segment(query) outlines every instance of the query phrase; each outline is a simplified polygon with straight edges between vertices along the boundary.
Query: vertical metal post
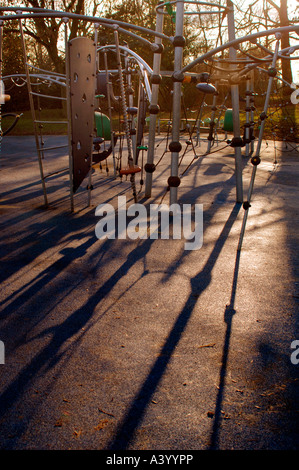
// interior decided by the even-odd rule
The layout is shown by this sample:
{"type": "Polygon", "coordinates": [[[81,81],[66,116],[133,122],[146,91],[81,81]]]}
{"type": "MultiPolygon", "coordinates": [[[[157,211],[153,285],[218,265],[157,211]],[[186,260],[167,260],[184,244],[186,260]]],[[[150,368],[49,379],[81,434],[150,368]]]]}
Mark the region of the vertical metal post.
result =
{"type": "MultiPolygon", "coordinates": [[[[241,147],[235,147],[235,164],[236,186],[236,199],[238,203],[243,202],[243,193],[242,170],[242,160],[241,147]]],[[[238,85],[231,85],[231,96],[233,115],[233,130],[235,139],[240,137],[239,96],[239,89],[238,85]]],[[[234,7],[231,0],[227,0],[228,14],[227,12],[228,32],[228,36],[230,42],[235,39],[234,7]]],[[[229,47],[229,58],[235,61],[236,57],[236,51],[233,47],[229,47]]]]}
{"type": "MultiPolygon", "coordinates": [[[[250,117],[251,121],[251,126],[253,132],[254,122],[254,108],[253,103],[254,101],[251,95],[250,107],[251,107],[250,117]]],[[[250,90],[253,96],[254,88],[254,69],[253,69],[250,74],[250,90]]],[[[252,152],[253,154],[255,145],[254,146],[254,141],[252,138],[251,143],[251,154],[252,152]]]]}
{"type": "MultiPolygon", "coordinates": [[[[179,74],[182,68],[183,58],[183,45],[177,40],[183,38],[184,12],[184,0],[177,0],[176,5],[176,23],[174,43],[175,50],[174,51],[174,75],[179,74]]],[[[182,81],[174,81],[173,88],[173,114],[172,137],[172,143],[179,143],[180,135],[181,107],[181,95],[182,81]]],[[[171,152],[171,177],[178,177],[178,171],[179,151],[173,150],[171,152]]],[[[170,204],[177,203],[178,187],[176,186],[170,186],[170,204]]]]}
{"type": "MultiPolygon", "coordinates": [[[[147,160],[147,164],[152,165],[154,164],[154,157],[155,139],[157,120],[157,114],[151,112],[150,117],[149,126],[148,143],[147,160]]],[[[153,62],[153,75],[158,77],[160,73],[161,59],[161,53],[154,53],[153,62]]],[[[145,183],[145,197],[150,197],[152,189],[152,182],[153,172],[146,172],[145,183]]],[[[151,104],[154,108],[158,105],[159,83],[152,83],[152,91],[151,104]]],[[[162,33],[163,29],[164,17],[163,13],[162,13],[157,10],[156,19],[156,32],[162,33]]],[[[162,39],[156,36],[155,43],[161,45],[162,39]]]]}
{"type": "Polygon", "coordinates": [[[249,76],[246,81],[246,106],[245,110],[246,116],[245,139],[246,144],[245,145],[245,153],[246,157],[248,157],[250,153],[250,146],[251,142],[249,142],[250,138],[250,129],[251,109],[251,76],[249,76]]]}
{"type": "Polygon", "coordinates": [[[68,33],[68,26],[69,18],[63,18],[64,24],[64,35],[65,57],[66,84],[67,111],[67,123],[68,121],[67,128],[68,141],[69,161],[69,168],[70,190],[70,198],[71,212],[75,211],[74,210],[74,203],[73,180],[73,165],[72,144],[71,113],[70,90],[70,71],[69,56],[68,33]]]}
{"type": "MultiPolygon", "coordinates": [[[[273,82],[275,75],[269,75],[269,79],[264,106],[263,113],[262,112],[263,117],[260,128],[258,141],[256,151],[256,156],[259,156],[264,130],[265,125],[266,121],[266,115],[269,105],[270,96],[273,82]]],[[[275,67],[278,55],[279,49],[280,33],[276,33],[276,36],[277,40],[272,62],[271,67],[271,69],[275,69],[275,67]]]]}
{"type": "Polygon", "coordinates": [[[29,100],[33,122],[35,137],[35,139],[38,156],[39,167],[43,192],[45,206],[48,207],[48,202],[46,190],[44,174],[42,162],[42,157],[39,143],[37,126],[36,125],[36,116],[32,91],[30,79],[30,75],[27,60],[25,40],[22,23],[22,19],[19,19],[19,25],[22,44],[22,48],[23,52],[24,62],[26,77],[29,100]]]}
{"type": "Polygon", "coordinates": [[[134,146],[135,150],[134,155],[134,164],[137,165],[140,151],[140,147],[142,143],[143,131],[143,119],[145,116],[145,111],[146,107],[145,100],[145,92],[141,79],[141,77],[139,77],[138,100],[138,109],[136,119],[136,124],[134,127],[136,128],[135,133],[135,139],[134,146]]]}
{"type": "Polygon", "coordinates": [[[246,223],[252,195],[254,184],[257,168],[257,166],[260,162],[260,152],[262,141],[265,124],[267,116],[266,114],[268,109],[271,91],[274,78],[276,74],[276,70],[275,67],[278,56],[279,48],[280,32],[275,34],[277,40],[275,50],[272,61],[271,70],[272,68],[273,73],[270,72],[268,84],[265,101],[263,111],[261,115],[262,116],[262,120],[260,128],[259,137],[255,155],[252,160],[253,165],[251,178],[248,192],[247,203],[245,209],[238,247],[238,251],[242,250],[241,249],[242,243],[245,231],[246,223]]]}
{"type": "MultiPolygon", "coordinates": [[[[215,124],[216,126],[215,119],[215,115],[217,99],[217,94],[216,92],[213,96],[212,109],[211,117],[210,128],[208,138],[208,144],[206,153],[207,155],[210,151],[212,146],[212,143],[214,139],[213,135],[213,133],[215,137],[215,124]]],[[[215,84],[216,90],[218,86],[218,82],[216,82],[215,84]]]]}
{"type": "Polygon", "coordinates": [[[204,108],[206,105],[205,100],[204,102],[205,94],[201,104],[200,111],[197,122],[197,132],[196,145],[201,146],[200,135],[201,131],[202,117],[204,109],[204,108]]]}

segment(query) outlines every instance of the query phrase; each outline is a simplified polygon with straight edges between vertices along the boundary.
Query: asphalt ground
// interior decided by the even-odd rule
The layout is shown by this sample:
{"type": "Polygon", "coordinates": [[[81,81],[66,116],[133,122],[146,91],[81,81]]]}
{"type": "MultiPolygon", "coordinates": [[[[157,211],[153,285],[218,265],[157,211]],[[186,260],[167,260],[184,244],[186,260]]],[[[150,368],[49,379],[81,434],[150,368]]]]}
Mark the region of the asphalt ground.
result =
{"type": "MultiPolygon", "coordinates": [[[[5,347],[5,364],[0,364],[0,449],[5,450],[100,450],[119,451],[298,450],[298,357],[293,342],[299,340],[298,309],[299,287],[298,269],[299,153],[295,146],[280,142],[264,141],[241,251],[237,250],[244,210],[236,200],[233,149],[222,142],[215,143],[212,154],[204,156],[206,141],[195,149],[198,157],[183,178],[178,190],[180,204],[203,204],[203,244],[199,250],[185,250],[185,239],[119,239],[99,240],[94,233],[96,224],[95,207],[105,202],[117,206],[118,196],[126,196],[128,205],[133,202],[130,182],[113,178],[112,162],[109,156],[109,174],[97,167],[92,176],[93,188],[89,207],[85,181],[75,195],[75,211],[70,211],[68,159],[63,149],[50,152],[44,160],[45,172],[65,170],[46,179],[49,207],[45,210],[34,138],[6,136],[2,141],[0,161],[1,181],[1,292],[0,339],[5,347]]],[[[154,174],[152,197],[144,200],[142,190],[138,196],[147,208],[152,203],[168,202],[167,181],[169,174],[170,153],[166,152],[154,174]]],[[[245,201],[252,169],[250,158],[243,156],[243,184],[245,201]]],[[[157,138],[156,162],[165,150],[165,135],[157,138]]],[[[47,143],[61,145],[65,137],[47,137],[47,143]]],[[[181,168],[185,169],[193,156],[191,150],[184,158],[181,168]]],[[[138,192],[140,188],[138,175],[136,181],[138,192]]]]}

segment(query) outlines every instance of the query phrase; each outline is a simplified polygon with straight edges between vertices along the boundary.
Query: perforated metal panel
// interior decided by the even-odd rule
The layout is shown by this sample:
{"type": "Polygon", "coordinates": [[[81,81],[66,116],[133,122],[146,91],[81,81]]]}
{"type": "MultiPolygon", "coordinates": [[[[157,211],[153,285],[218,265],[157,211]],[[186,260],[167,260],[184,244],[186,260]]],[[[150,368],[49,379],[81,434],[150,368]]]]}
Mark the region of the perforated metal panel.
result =
{"type": "Polygon", "coordinates": [[[82,37],[78,37],[68,42],[69,48],[70,91],[71,122],[72,132],[72,158],[73,180],[73,192],[75,193],[88,173],[91,168],[91,159],[93,147],[94,119],[94,106],[96,82],[96,61],[96,45],[90,38],[82,37]]]}

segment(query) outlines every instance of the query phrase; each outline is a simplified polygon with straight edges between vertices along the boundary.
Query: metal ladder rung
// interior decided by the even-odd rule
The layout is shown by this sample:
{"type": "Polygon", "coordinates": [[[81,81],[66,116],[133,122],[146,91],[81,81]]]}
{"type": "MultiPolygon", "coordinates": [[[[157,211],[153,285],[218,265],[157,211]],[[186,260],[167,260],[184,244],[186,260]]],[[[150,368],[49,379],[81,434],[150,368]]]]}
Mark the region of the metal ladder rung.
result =
{"type": "Polygon", "coordinates": [[[63,148],[64,148],[68,147],[67,143],[66,145],[57,146],[47,147],[44,148],[40,147],[39,150],[43,152],[45,151],[58,149],[63,148]]]}
{"type": "Polygon", "coordinates": [[[68,121],[53,121],[55,120],[51,121],[40,120],[36,120],[33,122],[40,124],[68,124],[68,121]]]}
{"type": "Polygon", "coordinates": [[[48,95],[38,93],[31,91],[30,90],[30,94],[33,95],[42,97],[51,99],[64,100],[65,100],[66,102],[67,98],[63,97],[60,97],[48,95]]]}
{"type": "Polygon", "coordinates": [[[43,69],[35,66],[27,62],[26,61],[26,66],[30,67],[36,70],[43,72],[48,75],[59,76],[57,77],[65,78],[65,75],[55,72],[43,69]]]}

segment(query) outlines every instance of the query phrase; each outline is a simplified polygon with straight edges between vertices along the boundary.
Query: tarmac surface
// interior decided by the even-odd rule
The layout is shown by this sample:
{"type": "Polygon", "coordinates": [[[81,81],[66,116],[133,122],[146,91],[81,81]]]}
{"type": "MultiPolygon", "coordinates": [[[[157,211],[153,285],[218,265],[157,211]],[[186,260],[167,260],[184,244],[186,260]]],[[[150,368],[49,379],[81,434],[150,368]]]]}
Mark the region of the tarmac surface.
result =
{"type": "MultiPolygon", "coordinates": [[[[119,239],[99,240],[95,234],[97,204],[108,203],[117,206],[118,196],[126,196],[128,205],[133,202],[130,182],[113,178],[111,158],[109,175],[97,168],[92,176],[91,206],[87,205],[86,181],[75,195],[75,212],[70,211],[68,160],[64,149],[48,153],[44,161],[45,173],[65,169],[46,180],[49,208],[45,210],[34,138],[6,136],[2,141],[0,161],[1,181],[1,244],[0,339],[5,347],[5,364],[0,364],[0,449],[11,450],[294,450],[299,448],[298,391],[299,365],[293,341],[299,340],[298,306],[299,292],[299,221],[299,153],[295,146],[280,142],[264,141],[241,251],[237,251],[244,209],[236,200],[233,149],[222,142],[215,144],[210,155],[203,156],[206,142],[196,149],[199,156],[184,176],[178,190],[180,204],[203,204],[203,244],[199,250],[185,250],[185,239],[119,239]]],[[[140,199],[147,207],[152,203],[168,202],[167,185],[170,157],[168,151],[155,171],[152,198],[144,199],[141,191],[140,199]]],[[[243,184],[245,201],[252,169],[250,158],[243,156],[243,184]]],[[[160,135],[155,159],[160,157],[165,147],[165,136],[160,135]]],[[[46,142],[62,144],[65,137],[48,137],[46,142]]],[[[184,158],[181,168],[185,168],[193,155],[189,152],[184,158]]],[[[136,180],[139,191],[139,175],[136,180]]]]}

